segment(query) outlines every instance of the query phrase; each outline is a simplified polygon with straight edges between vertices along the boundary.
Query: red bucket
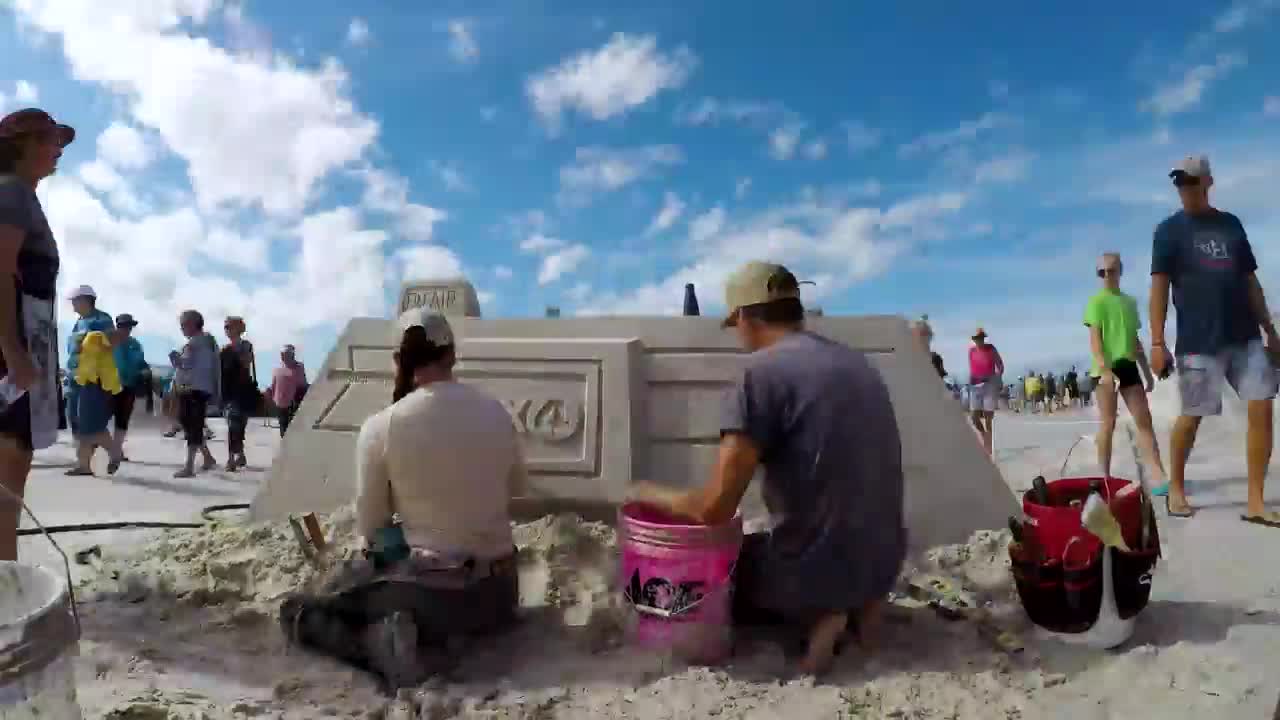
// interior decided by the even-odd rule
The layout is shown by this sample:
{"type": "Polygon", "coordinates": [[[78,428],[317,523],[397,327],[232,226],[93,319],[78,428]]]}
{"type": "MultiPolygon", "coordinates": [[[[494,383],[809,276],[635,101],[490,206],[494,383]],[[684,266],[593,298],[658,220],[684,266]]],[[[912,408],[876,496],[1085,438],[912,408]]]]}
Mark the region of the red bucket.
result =
{"type": "MultiPolygon", "coordinates": [[[[1081,520],[1083,505],[1094,482],[1104,482],[1102,477],[1059,478],[1047,483],[1051,506],[1039,505],[1034,498],[1034,491],[1027,491],[1023,498],[1023,510],[1039,545],[1043,547],[1045,557],[1062,560],[1070,545],[1071,556],[1093,557],[1101,546],[1101,541],[1082,527],[1081,520]],[[1072,538],[1080,539],[1072,544],[1072,538]]],[[[1133,491],[1122,493],[1123,489],[1134,483],[1120,478],[1110,478],[1105,481],[1102,492],[1122,530],[1126,543],[1135,548],[1139,546],[1142,520],[1141,494],[1133,491]]]]}

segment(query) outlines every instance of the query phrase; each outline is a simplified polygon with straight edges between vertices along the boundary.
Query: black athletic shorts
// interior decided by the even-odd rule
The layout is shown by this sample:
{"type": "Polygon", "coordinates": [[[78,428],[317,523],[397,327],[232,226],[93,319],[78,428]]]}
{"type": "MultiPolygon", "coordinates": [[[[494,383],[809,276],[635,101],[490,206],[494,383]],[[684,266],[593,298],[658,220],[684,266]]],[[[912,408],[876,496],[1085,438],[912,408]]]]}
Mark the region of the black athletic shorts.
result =
{"type": "Polygon", "coordinates": [[[0,410],[0,433],[15,439],[21,448],[31,452],[33,448],[30,403],[30,397],[25,393],[13,403],[0,410]]]}
{"type": "MultiPolygon", "coordinates": [[[[1137,365],[1133,360],[1119,360],[1112,363],[1112,373],[1116,379],[1119,389],[1124,389],[1130,387],[1137,386],[1142,384],[1142,379],[1140,371],[1137,365]]],[[[1099,376],[1094,376],[1096,385],[1096,381],[1099,376]]]]}

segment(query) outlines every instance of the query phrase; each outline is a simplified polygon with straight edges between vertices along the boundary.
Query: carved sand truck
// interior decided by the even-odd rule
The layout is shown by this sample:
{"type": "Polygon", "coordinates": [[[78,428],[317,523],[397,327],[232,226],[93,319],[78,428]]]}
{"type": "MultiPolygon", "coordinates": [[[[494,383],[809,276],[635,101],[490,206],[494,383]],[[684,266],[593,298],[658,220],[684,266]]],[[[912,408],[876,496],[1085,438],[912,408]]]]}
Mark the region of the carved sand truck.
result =
{"type": "MultiPolygon", "coordinates": [[[[704,482],[716,458],[722,393],[741,367],[745,355],[715,317],[618,317],[482,319],[475,291],[467,281],[459,280],[407,284],[401,292],[397,311],[426,304],[449,316],[458,339],[458,379],[478,384],[504,402],[525,439],[530,473],[530,496],[522,501],[533,512],[560,507],[611,507],[623,499],[629,484],[640,479],[687,486],[704,482]]],[[[895,316],[809,317],[811,329],[868,353],[883,373],[893,398],[901,431],[906,475],[907,518],[913,549],[965,541],[975,529],[1001,528],[1018,509],[1014,496],[974,438],[970,427],[912,337],[905,319],[895,316]]],[[[251,508],[255,520],[332,509],[353,499],[354,438],[363,420],[390,403],[393,379],[392,347],[398,340],[394,318],[357,318],[350,321],[325,362],[289,430],[267,480],[251,508]]]]}

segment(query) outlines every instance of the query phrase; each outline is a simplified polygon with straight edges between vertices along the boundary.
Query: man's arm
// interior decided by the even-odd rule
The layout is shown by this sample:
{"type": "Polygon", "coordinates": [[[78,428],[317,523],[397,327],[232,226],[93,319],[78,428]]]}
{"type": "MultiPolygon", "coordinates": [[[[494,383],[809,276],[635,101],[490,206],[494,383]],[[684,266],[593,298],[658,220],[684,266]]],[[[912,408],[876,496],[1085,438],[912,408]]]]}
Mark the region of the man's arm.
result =
{"type": "Polygon", "coordinates": [[[744,434],[732,432],[723,435],[715,468],[710,482],[701,488],[685,491],[662,487],[648,483],[638,483],[631,492],[632,499],[657,508],[672,515],[708,525],[724,523],[732,519],[759,463],[759,453],[753,441],[744,434]]]}
{"type": "Polygon", "coordinates": [[[1154,348],[1165,345],[1165,330],[1168,312],[1170,284],[1170,275],[1163,273],[1153,273],[1151,277],[1151,283],[1149,299],[1150,332],[1151,342],[1154,348]]]}
{"type": "Polygon", "coordinates": [[[996,374],[1002,376],[1005,371],[1005,366],[1002,357],[997,349],[992,345],[992,349],[995,356],[995,367],[994,367],[996,374]]]}
{"type": "Polygon", "coordinates": [[[1256,317],[1260,326],[1269,340],[1277,337],[1276,327],[1268,308],[1264,291],[1256,274],[1251,272],[1246,279],[1250,307],[1256,317]]]}
{"type": "Polygon", "coordinates": [[[389,476],[387,472],[383,450],[385,446],[385,427],[380,416],[376,416],[362,426],[357,438],[356,451],[356,470],[357,490],[355,506],[357,533],[368,541],[372,541],[379,529],[389,526],[394,513],[389,476]]]}

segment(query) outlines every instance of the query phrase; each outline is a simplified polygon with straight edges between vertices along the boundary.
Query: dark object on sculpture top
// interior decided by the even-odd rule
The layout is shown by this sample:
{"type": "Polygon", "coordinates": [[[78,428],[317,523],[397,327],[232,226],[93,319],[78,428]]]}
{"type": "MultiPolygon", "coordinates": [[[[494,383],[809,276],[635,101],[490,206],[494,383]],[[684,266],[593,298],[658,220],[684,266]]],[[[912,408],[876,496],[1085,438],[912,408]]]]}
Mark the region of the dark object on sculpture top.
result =
{"type": "Polygon", "coordinates": [[[685,287],[683,306],[683,316],[699,316],[700,312],[695,290],[694,284],[688,282],[685,287]]]}

